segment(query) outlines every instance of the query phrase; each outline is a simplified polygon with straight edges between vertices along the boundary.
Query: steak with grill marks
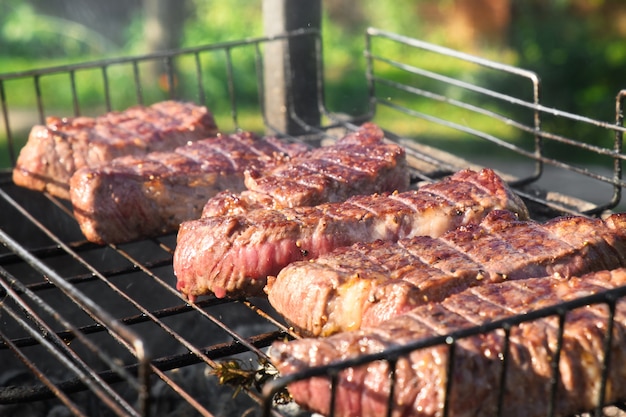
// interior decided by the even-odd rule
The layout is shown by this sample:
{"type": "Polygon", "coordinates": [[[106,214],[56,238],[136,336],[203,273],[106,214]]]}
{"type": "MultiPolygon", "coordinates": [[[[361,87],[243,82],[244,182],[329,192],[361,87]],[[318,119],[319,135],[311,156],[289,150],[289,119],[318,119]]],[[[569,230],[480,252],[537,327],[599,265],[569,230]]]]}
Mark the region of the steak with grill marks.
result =
{"type": "Polygon", "coordinates": [[[135,106],[120,112],[110,112],[98,117],[72,117],[68,118],[48,117],[45,125],[37,125],[32,128],[27,142],[20,152],[13,173],[13,181],[18,185],[39,191],[45,191],[61,198],[69,199],[69,181],[74,172],[83,167],[94,167],[118,157],[126,155],[143,155],[149,152],[170,150],[189,142],[215,135],[218,130],[213,117],[206,107],[184,102],[164,101],[147,107],[135,106]]]}
{"type": "Polygon", "coordinates": [[[273,137],[261,138],[254,134],[244,132],[230,135],[222,135],[197,141],[168,152],[156,152],[141,156],[129,156],[117,158],[108,164],[94,168],[85,167],[77,171],[70,180],[70,195],[75,215],[83,233],[89,241],[100,243],[118,243],[175,232],[183,221],[200,218],[203,206],[208,199],[224,189],[240,190],[244,188],[244,170],[252,168],[261,170],[266,165],[275,164],[307,149],[304,145],[284,143],[273,137]]]}
{"type": "MultiPolygon", "coordinates": [[[[394,372],[395,380],[393,399],[389,401],[391,368],[388,361],[377,361],[340,371],[337,378],[334,416],[386,416],[387,404],[393,405],[392,416],[442,416],[446,404],[449,417],[487,415],[531,417],[548,415],[553,379],[557,379],[553,416],[567,416],[593,410],[598,403],[604,366],[604,345],[607,339],[609,310],[604,303],[571,310],[565,316],[557,375],[553,374],[552,363],[557,354],[560,335],[558,316],[554,314],[544,318],[530,320],[511,327],[509,343],[505,343],[505,333],[502,329],[456,339],[453,351],[445,343],[415,350],[397,360],[394,372]],[[502,408],[498,414],[499,395],[502,394],[502,408]],[[450,378],[449,391],[446,399],[446,387],[450,378]],[[451,365],[451,374],[446,373],[451,365]]],[[[467,289],[439,303],[429,303],[370,328],[336,334],[327,338],[309,338],[286,342],[275,342],[270,351],[270,358],[283,377],[314,367],[336,363],[370,353],[376,353],[502,319],[626,285],[626,269],[615,269],[567,279],[556,276],[510,281],[467,289]]],[[[620,300],[616,306],[604,405],[626,400],[626,302],[620,300]]],[[[309,409],[329,416],[331,399],[330,378],[325,376],[302,379],[287,385],[295,401],[309,409]]]]}
{"type": "Polygon", "coordinates": [[[342,201],[353,195],[392,191],[404,191],[408,189],[410,178],[404,149],[396,144],[384,142],[384,132],[374,123],[366,123],[357,130],[339,139],[335,144],[312,149],[270,169],[246,171],[245,184],[247,190],[237,194],[234,190],[221,193],[208,201],[203,211],[202,217],[233,214],[242,214],[255,208],[276,208],[306,206],[312,206],[328,202],[342,201]]]}
{"type": "Polygon", "coordinates": [[[356,196],[340,203],[328,203],[317,206],[282,209],[261,209],[251,211],[244,215],[213,216],[183,223],[179,229],[177,246],[174,255],[174,268],[177,278],[177,288],[191,299],[203,294],[214,293],[217,297],[260,294],[265,285],[267,276],[274,275],[291,262],[312,259],[339,247],[379,239],[392,241],[407,237],[421,235],[438,236],[461,225],[478,222],[489,212],[495,209],[513,210],[520,218],[528,218],[528,213],[524,204],[492,170],[486,169],[479,172],[464,170],[437,182],[406,192],[356,196]]]}
{"type": "Polygon", "coordinates": [[[266,289],[271,305],[303,334],[327,336],[336,332],[372,326],[430,301],[439,301],[455,293],[470,287],[490,283],[551,275],[567,277],[594,271],[626,266],[626,214],[615,214],[605,221],[583,217],[568,216],[551,220],[544,224],[520,220],[511,212],[495,210],[489,213],[481,223],[464,226],[437,237],[419,236],[400,240],[396,242],[384,241],[357,244],[328,253],[314,260],[295,262],[282,269],[276,278],[270,278],[266,289]]]}

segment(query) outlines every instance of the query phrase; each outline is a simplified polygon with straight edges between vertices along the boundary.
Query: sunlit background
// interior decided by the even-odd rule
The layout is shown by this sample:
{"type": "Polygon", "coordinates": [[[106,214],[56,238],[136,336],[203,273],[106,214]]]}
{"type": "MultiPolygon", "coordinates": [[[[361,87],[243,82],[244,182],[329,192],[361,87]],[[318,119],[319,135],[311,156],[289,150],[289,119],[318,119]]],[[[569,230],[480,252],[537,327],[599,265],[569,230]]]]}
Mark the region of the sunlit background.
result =
{"type": "MultiPolygon", "coordinates": [[[[328,104],[333,110],[358,115],[366,106],[367,91],[365,85],[363,50],[365,28],[372,26],[535,71],[543,81],[542,104],[608,121],[615,119],[615,94],[626,85],[626,3],[622,0],[561,0],[548,2],[539,0],[446,0],[435,2],[425,0],[363,1],[341,0],[323,0],[322,38],[324,42],[324,62],[328,104]]],[[[171,0],[167,1],[145,0],[3,0],[0,4],[0,74],[104,58],[125,56],[260,36],[264,34],[261,1],[171,0]]],[[[97,103],[97,94],[87,86],[78,91],[81,104],[97,103]]],[[[255,83],[253,71],[240,71],[241,83],[245,91],[246,77],[255,83]]],[[[163,88],[164,78],[156,72],[152,77],[155,88],[163,88]]],[[[11,107],[20,109],[19,94],[12,92],[11,107]]],[[[58,96],[59,103],[67,102],[68,89],[60,89],[58,96]]],[[[23,113],[34,112],[28,103],[23,103],[23,113]]],[[[444,66],[448,64],[442,61],[425,64],[444,66]]],[[[7,166],[7,160],[0,158],[0,166],[7,166]]],[[[251,122],[250,130],[260,128],[251,122]]]]}

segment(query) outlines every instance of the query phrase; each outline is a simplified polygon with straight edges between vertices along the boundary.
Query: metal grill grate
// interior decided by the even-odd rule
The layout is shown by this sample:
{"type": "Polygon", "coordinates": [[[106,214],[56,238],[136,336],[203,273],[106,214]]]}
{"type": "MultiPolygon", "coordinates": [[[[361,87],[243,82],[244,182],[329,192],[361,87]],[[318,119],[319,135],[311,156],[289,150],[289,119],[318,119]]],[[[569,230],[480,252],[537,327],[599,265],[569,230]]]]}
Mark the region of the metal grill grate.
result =
{"type": "MultiPolygon", "coordinates": [[[[266,365],[265,349],[275,340],[294,336],[263,299],[225,300],[209,297],[190,305],[176,292],[172,264],[176,235],[119,245],[98,246],[85,242],[66,202],[13,186],[8,169],[0,173],[0,282],[3,298],[0,313],[0,369],[9,370],[0,376],[0,411],[32,407],[33,415],[61,403],[76,415],[166,415],[183,409],[190,415],[239,415],[250,408],[268,415],[291,415],[295,410],[275,404],[274,397],[290,381],[315,375],[336,375],[340,369],[382,358],[391,362],[413,350],[444,343],[453,351],[458,339],[478,333],[510,328],[523,321],[551,315],[562,317],[571,309],[593,302],[606,303],[613,312],[616,300],[625,295],[623,289],[470,330],[425,341],[374,356],[271,381],[260,394],[253,378],[234,399],[237,389],[218,384],[219,372],[236,363],[253,371],[242,375],[268,376],[254,371],[266,365]]],[[[536,219],[564,213],[598,214],[619,205],[623,183],[621,175],[624,89],[616,97],[616,123],[603,122],[540,105],[540,78],[530,72],[371,28],[366,34],[366,76],[369,83],[369,112],[348,117],[326,107],[320,35],[314,30],[304,30],[270,38],[262,38],[148,55],[0,75],[0,99],[9,160],[13,164],[28,132],[20,127],[25,108],[29,126],[54,113],[65,115],[107,111],[169,97],[194,100],[211,108],[223,130],[255,127],[277,131],[266,120],[263,51],[269,44],[301,37],[314,37],[320,78],[316,81],[319,93],[309,104],[321,108],[322,126],[310,126],[295,112],[292,100],[286,113],[307,133],[303,139],[320,141],[370,118],[381,125],[391,138],[407,146],[416,181],[437,178],[464,166],[494,164],[528,202],[536,219]],[[168,87],[157,96],[144,87],[143,68],[149,61],[163,64],[168,87]],[[101,86],[96,106],[80,104],[78,92],[95,76],[101,86]],[[578,184],[582,177],[603,195],[564,195],[561,188],[568,183],[578,184]],[[438,62],[424,55],[454,61],[460,70],[455,74],[439,73],[420,64],[438,62]],[[256,83],[251,89],[256,103],[245,101],[240,91],[247,87],[239,77],[242,71],[255,72],[256,83]],[[450,153],[446,137],[462,138],[482,148],[478,156],[454,143],[450,153]],[[578,165],[567,158],[569,148],[576,148],[596,165],[578,165]],[[583,126],[584,139],[557,131],[560,124],[583,126]],[[21,83],[32,84],[32,97],[15,97],[13,87],[21,83]],[[519,90],[500,92],[492,85],[523,85],[519,90]],[[65,104],[55,97],[58,91],[71,92],[65,104]],[[122,79],[132,80],[132,92],[120,87],[122,79]],[[593,134],[602,139],[592,142],[585,139],[593,134]]]]}
{"type": "MultiPolygon", "coordinates": [[[[575,197],[566,204],[562,198],[543,195],[537,198],[536,191],[522,194],[528,199],[560,212],[598,214],[619,204],[624,183],[622,177],[623,106],[626,89],[617,93],[615,104],[615,122],[605,122],[542,105],[540,75],[520,68],[477,57],[421,41],[370,28],[366,38],[366,48],[371,116],[381,112],[386,118],[396,114],[416,124],[410,137],[421,142],[426,141],[438,149],[445,149],[441,139],[447,136],[461,137],[480,149],[480,158],[455,144],[446,149],[466,160],[496,164],[505,175],[511,174],[511,183],[519,187],[532,184],[557,192],[567,182],[586,181],[592,187],[604,187],[605,193],[589,198],[582,187],[572,188],[569,197],[575,197]],[[453,74],[442,73],[441,67],[457,68],[453,74]],[[576,198],[591,203],[574,202],[576,198]]],[[[415,157],[435,166],[458,170],[459,162],[436,157],[419,146],[415,157]]]]}

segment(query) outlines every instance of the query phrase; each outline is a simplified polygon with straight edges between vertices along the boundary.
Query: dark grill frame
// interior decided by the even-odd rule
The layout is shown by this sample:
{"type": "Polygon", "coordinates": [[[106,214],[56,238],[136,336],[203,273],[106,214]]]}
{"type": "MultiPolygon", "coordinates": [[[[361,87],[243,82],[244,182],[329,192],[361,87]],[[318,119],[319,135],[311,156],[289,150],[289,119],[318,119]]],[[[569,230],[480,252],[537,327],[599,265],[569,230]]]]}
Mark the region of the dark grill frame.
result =
{"type": "MultiPolygon", "coordinates": [[[[165,384],[167,392],[189,405],[199,416],[216,413],[202,391],[197,391],[176,379],[178,369],[220,369],[222,361],[252,358],[252,366],[267,359],[265,349],[275,340],[296,336],[275,314],[263,299],[221,300],[209,297],[190,305],[175,291],[171,260],[175,245],[175,234],[122,245],[96,246],[82,239],[67,202],[13,186],[8,170],[0,172],[0,243],[0,283],[4,300],[0,312],[0,359],[12,352],[38,381],[0,386],[0,407],[56,398],[76,415],[88,415],[81,394],[94,393],[90,400],[114,415],[149,415],[155,412],[154,385],[165,384]],[[67,371],[61,378],[51,374],[45,362],[38,368],[32,352],[42,350],[67,371]],[[248,326],[232,325],[228,313],[243,316],[248,326]],[[169,344],[165,349],[151,339],[157,332],[169,344]],[[208,338],[195,331],[209,329],[219,336],[208,338]]],[[[103,87],[102,103],[107,112],[115,109],[111,95],[115,88],[108,76],[112,68],[126,67],[134,80],[136,103],[144,104],[140,66],[147,61],[161,61],[166,69],[169,88],[165,98],[183,98],[206,104],[211,100],[202,65],[203,54],[224,53],[226,96],[216,99],[228,104],[233,128],[242,129],[237,91],[237,64],[232,51],[246,50],[255,64],[260,116],[266,129],[292,140],[320,142],[354,128],[364,120],[378,121],[379,112],[389,111],[411,122],[420,121],[481,140],[494,149],[510,152],[529,162],[530,172],[522,176],[502,172],[529,205],[534,216],[540,219],[568,213],[598,215],[621,202],[622,176],[623,107],[626,89],[617,93],[615,123],[604,122],[541,105],[539,77],[532,72],[372,28],[366,32],[365,53],[369,109],[365,114],[346,116],[327,109],[322,60],[322,38],[317,30],[300,30],[276,36],[217,44],[141,56],[107,60],[0,75],[0,98],[10,158],[14,164],[22,138],[12,128],[11,82],[29,80],[33,82],[32,108],[37,110],[37,123],[43,122],[47,113],[41,79],[52,76],[67,76],[67,88],[72,92],[71,115],[82,115],[77,92],[77,76],[83,71],[100,71],[103,87]],[[303,38],[314,38],[319,78],[315,81],[319,93],[309,104],[318,107],[324,120],[320,126],[308,125],[296,111],[292,93],[286,114],[306,133],[296,138],[270,125],[265,115],[266,89],[263,83],[263,48],[269,44],[303,38]],[[392,43],[415,53],[430,53],[520,79],[530,85],[530,99],[524,99],[427,69],[377,51],[378,43],[392,43]],[[516,143],[462,123],[418,110],[401,96],[451,106],[510,126],[531,144],[516,143]],[[548,167],[584,177],[610,190],[610,197],[598,203],[547,191],[538,186],[548,167]],[[608,148],[543,129],[545,117],[581,124],[614,137],[608,148]],[[562,143],[609,162],[603,174],[548,155],[546,142],[562,143]],[[521,122],[484,104],[426,89],[418,81],[423,79],[518,109],[530,116],[530,122],[521,122]],[[174,62],[184,58],[194,63],[192,81],[198,89],[184,97],[175,87],[174,62]],[[402,80],[388,78],[377,69],[381,66],[392,67],[402,80]],[[392,90],[398,93],[398,98],[388,96],[392,90]]],[[[560,317],[562,324],[568,311],[590,303],[605,303],[611,312],[610,329],[617,300],[626,295],[626,287],[535,312],[342,363],[267,382],[259,393],[253,383],[243,389],[255,407],[266,415],[283,415],[284,411],[274,403],[274,396],[292,381],[318,375],[336,376],[341,369],[383,359],[393,362],[413,350],[446,343],[452,353],[458,339],[502,328],[507,334],[513,325],[553,315],[560,317]]],[[[383,125],[390,139],[405,145],[412,162],[414,181],[433,180],[472,163],[460,156],[425,145],[396,132],[393,125],[383,125]]],[[[607,333],[606,347],[610,346],[612,332],[607,333]]],[[[596,413],[600,415],[604,406],[601,400],[596,413]]]]}

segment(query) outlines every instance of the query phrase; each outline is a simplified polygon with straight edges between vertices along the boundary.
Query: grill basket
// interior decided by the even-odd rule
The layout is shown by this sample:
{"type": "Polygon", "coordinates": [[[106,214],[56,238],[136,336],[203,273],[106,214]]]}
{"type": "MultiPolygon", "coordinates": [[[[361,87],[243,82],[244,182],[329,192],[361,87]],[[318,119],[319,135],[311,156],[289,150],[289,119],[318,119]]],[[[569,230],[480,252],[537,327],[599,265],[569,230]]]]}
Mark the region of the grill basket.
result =
{"type": "MultiPolygon", "coordinates": [[[[27,128],[51,115],[91,115],[168,98],[187,99],[209,106],[222,130],[264,130],[291,139],[317,143],[337,136],[369,119],[381,125],[391,139],[407,147],[414,182],[438,179],[461,168],[485,166],[496,168],[529,205],[533,218],[541,220],[568,213],[596,216],[620,208],[622,181],[623,105],[626,89],[616,94],[614,122],[604,122],[542,105],[540,78],[532,72],[375,29],[368,29],[365,39],[364,112],[348,115],[329,106],[330,88],[322,64],[323,50],[319,31],[300,30],[276,36],[178,50],[149,55],[92,62],[0,75],[1,122],[6,136],[8,161],[12,165],[28,134],[27,128]],[[270,88],[264,84],[264,51],[273,45],[305,38],[313,41],[316,57],[317,95],[304,103],[321,112],[320,124],[312,124],[296,111],[298,95],[289,84],[286,115],[299,129],[297,135],[277,129],[267,118],[270,88]],[[144,68],[154,63],[163,67],[164,87],[158,94],[145,88],[144,68]],[[92,104],[80,104],[78,92],[85,88],[96,89],[92,104]],[[12,89],[26,85],[33,90],[30,97],[17,96],[12,89]],[[255,82],[252,86],[241,75],[253,73],[255,82]]],[[[287,383],[317,375],[335,377],[341,369],[383,359],[392,363],[410,351],[440,344],[448,345],[451,356],[459,339],[500,329],[506,332],[520,323],[557,315],[562,325],[569,310],[593,303],[607,304],[612,324],[616,303],[626,294],[626,287],[498,322],[418,342],[386,352],[275,379],[266,356],[267,347],[275,340],[296,337],[264,299],[228,300],[207,297],[191,305],[176,292],[172,265],[176,234],[120,245],[97,246],[85,241],[66,201],[13,186],[9,168],[0,173],[0,281],[2,296],[0,314],[0,411],[42,416],[55,407],[65,407],[75,415],[93,416],[202,415],[298,415],[303,412],[292,404],[282,404],[287,383]],[[218,383],[231,379],[238,387],[218,383]]],[[[606,388],[609,355],[605,355],[602,390],[606,388]]],[[[608,405],[601,402],[595,413],[602,414],[608,405]]],[[[608,332],[605,345],[608,352],[613,333],[608,332]]],[[[285,66],[287,85],[293,68],[285,66]]],[[[558,366],[554,366],[554,381],[558,380],[558,366]]]]}

